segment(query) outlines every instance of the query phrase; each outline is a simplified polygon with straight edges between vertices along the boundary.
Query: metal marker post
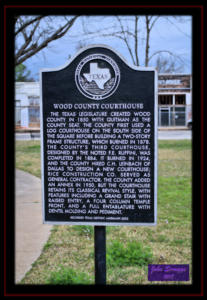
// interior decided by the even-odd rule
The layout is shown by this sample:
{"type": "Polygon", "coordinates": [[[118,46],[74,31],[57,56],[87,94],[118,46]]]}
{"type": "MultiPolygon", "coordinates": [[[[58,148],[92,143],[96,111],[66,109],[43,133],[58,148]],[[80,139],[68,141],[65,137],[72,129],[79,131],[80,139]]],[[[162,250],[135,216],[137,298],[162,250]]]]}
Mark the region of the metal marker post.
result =
{"type": "Polygon", "coordinates": [[[106,283],[106,239],[105,226],[94,226],[94,238],[95,258],[95,284],[98,285],[105,285],[106,283]]]}

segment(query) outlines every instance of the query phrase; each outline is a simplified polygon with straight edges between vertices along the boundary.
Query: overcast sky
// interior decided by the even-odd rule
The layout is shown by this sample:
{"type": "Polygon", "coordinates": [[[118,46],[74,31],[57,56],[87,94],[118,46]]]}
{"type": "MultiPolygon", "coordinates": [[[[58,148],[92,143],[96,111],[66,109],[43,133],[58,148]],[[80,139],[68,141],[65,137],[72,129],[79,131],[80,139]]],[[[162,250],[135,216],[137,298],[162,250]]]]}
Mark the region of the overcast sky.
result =
{"type": "MultiPolygon", "coordinates": [[[[117,51],[132,65],[132,61],[126,46],[121,39],[116,38],[102,37],[100,30],[107,27],[105,34],[111,31],[116,22],[114,17],[94,16],[89,18],[81,17],[77,20],[70,31],[62,38],[56,41],[50,43],[48,47],[26,61],[23,64],[31,71],[31,75],[37,80],[39,80],[39,70],[42,68],[55,68],[65,64],[68,60],[68,58],[76,54],[78,46],[81,44],[85,46],[92,44],[104,44],[113,48],[117,51]],[[95,31],[94,37],[89,39],[84,33],[83,28],[83,19],[85,26],[85,30],[95,31]]],[[[191,73],[192,40],[191,25],[192,20],[190,16],[182,16],[182,19],[171,16],[168,16],[168,20],[164,17],[161,16],[155,24],[151,32],[150,49],[150,54],[154,53],[155,51],[166,50],[175,54],[177,58],[177,63],[183,64],[182,73],[191,73]]],[[[144,40],[145,29],[144,18],[140,18],[139,25],[140,30],[139,35],[141,38],[139,42],[140,56],[140,65],[144,66],[144,60],[145,38],[144,40]]],[[[130,21],[132,17],[123,16],[127,19],[127,25],[129,30],[134,30],[134,23],[130,21]]],[[[150,62],[150,66],[154,66],[156,57],[150,62]]],[[[165,53],[165,57],[169,57],[169,55],[165,53]]]]}

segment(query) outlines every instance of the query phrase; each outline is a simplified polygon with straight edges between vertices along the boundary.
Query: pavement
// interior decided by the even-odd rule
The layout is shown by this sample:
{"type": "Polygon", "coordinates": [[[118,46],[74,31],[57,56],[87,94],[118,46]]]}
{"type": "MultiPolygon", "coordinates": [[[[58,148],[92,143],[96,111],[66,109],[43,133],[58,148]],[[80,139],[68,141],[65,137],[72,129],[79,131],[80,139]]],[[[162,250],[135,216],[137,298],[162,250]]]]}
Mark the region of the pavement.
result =
{"type": "Polygon", "coordinates": [[[42,217],[41,185],[41,180],[34,176],[20,170],[16,170],[16,188],[15,211],[15,283],[17,283],[25,276],[26,272],[30,270],[32,263],[35,262],[40,255],[42,251],[44,245],[47,241],[49,237],[52,226],[53,225],[43,224],[42,217]]]}

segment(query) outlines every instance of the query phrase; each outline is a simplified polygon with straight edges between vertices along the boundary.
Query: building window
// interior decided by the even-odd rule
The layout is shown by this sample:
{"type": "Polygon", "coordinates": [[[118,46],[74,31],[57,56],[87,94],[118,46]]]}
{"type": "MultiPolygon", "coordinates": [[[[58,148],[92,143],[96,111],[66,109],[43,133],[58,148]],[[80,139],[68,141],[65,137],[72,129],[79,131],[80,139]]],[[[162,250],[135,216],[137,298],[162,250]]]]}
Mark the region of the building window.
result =
{"type": "Polygon", "coordinates": [[[175,105],[186,105],[186,95],[175,95],[175,105]]]}
{"type": "Polygon", "coordinates": [[[40,125],[40,115],[39,100],[39,96],[30,96],[28,97],[29,103],[29,108],[28,106],[29,112],[29,127],[39,127],[40,125]]]}
{"type": "Polygon", "coordinates": [[[186,124],[186,108],[184,107],[175,107],[174,110],[174,125],[177,126],[185,126],[186,124]]]}
{"type": "Polygon", "coordinates": [[[33,107],[34,108],[29,107],[29,126],[32,127],[39,127],[40,123],[40,114],[39,107],[35,108],[33,107]]]}
{"type": "Polygon", "coordinates": [[[172,105],[173,103],[173,96],[171,95],[159,95],[158,98],[158,104],[161,105],[172,105]]]}
{"type": "Polygon", "coordinates": [[[164,107],[160,106],[158,112],[159,112],[158,117],[158,126],[185,126],[186,124],[186,107],[184,106],[177,107],[173,106],[169,107],[164,107]]]}
{"type": "Polygon", "coordinates": [[[28,96],[29,104],[31,106],[39,106],[39,96],[28,96]]]}

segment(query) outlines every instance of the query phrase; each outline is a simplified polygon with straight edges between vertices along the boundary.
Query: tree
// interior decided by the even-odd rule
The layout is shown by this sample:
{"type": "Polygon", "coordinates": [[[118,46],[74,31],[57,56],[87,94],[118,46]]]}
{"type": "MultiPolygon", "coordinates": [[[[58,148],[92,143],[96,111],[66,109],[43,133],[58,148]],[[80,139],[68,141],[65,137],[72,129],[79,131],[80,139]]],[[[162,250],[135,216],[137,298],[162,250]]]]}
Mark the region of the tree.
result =
{"type": "Polygon", "coordinates": [[[146,38],[145,55],[145,66],[147,67],[151,58],[152,57],[149,57],[150,40],[150,37],[151,31],[153,28],[155,24],[159,18],[159,16],[154,16],[156,17],[146,15],[145,17],[146,31],[146,38]]]}
{"type": "MultiPolygon", "coordinates": [[[[141,63],[146,67],[150,65],[149,64],[153,57],[158,56],[161,54],[168,54],[168,57],[170,57],[171,65],[171,69],[175,68],[175,61],[179,60],[182,61],[180,57],[178,57],[173,53],[167,49],[163,49],[150,53],[150,42],[151,34],[152,30],[157,22],[160,18],[160,16],[150,16],[148,15],[144,16],[140,16],[134,15],[136,16],[131,17],[131,22],[135,25],[130,28],[126,21],[123,17],[116,17],[120,25],[121,31],[121,35],[116,33],[115,32],[115,36],[123,40],[126,45],[133,62],[135,65],[140,66],[141,64],[140,53],[141,53],[139,45],[141,44],[140,42],[144,41],[144,62],[141,63]],[[138,22],[142,22],[142,27],[141,29],[138,22]],[[172,58],[175,60],[172,62],[172,58]],[[144,23],[144,28],[143,26],[144,23]]],[[[166,18],[167,21],[170,18],[166,18]]],[[[163,62],[163,57],[162,60],[163,62]]]]}
{"type": "MultiPolygon", "coordinates": [[[[134,24],[134,29],[130,30],[128,26],[126,28],[126,23],[124,26],[124,20],[122,21],[121,17],[117,16],[121,29],[122,36],[117,36],[124,41],[127,46],[127,48],[134,64],[138,66],[140,65],[140,61],[139,56],[140,53],[139,48],[139,32],[140,32],[138,24],[139,20],[144,17],[135,15],[132,20],[131,19],[134,24]],[[132,46],[130,46],[130,38],[134,39],[133,40],[134,47],[132,46]]],[[[149,55],[150,43],[150,35],[151,31],[159,17],[160,16],[150,16],[146,15],[144,18],[146,28],[145,29],[145,38],[144,36],[145,42],[145,61],[143,65],[148,66],[150,59],[149,55]]]]}
{"type": "Polygon", "coordinates": [[[121,31],[115,33],[115,36],[122,40],[125,44],[126,45],[132,60],[135,65],[139,66],[138,47],[138,24],[139,18],[138,16],[134,16],[134,30],[131,30],[131,32],[127,26],[127,29],[124,28],[123,22],[120,16],[116,16],[117,19],[119,23],[121,30],[121,31]],[[134,50],[133,52],[133,47],[130,46],[130,41],[128,40],[132,37],[134,41],[134,50]]]}
{"type": "Polygon", "coordinates": [[[57,18],[56,16],[41,16],[17,16],[15,20],[15,36],[16,40],[15,55],[15,66],[20,65],[29,58],[36,54],[43,49],[48,46],[48,44],[55,40],[59,39],[65,35],[71,28],[78,17],[79,16],[61,16],[57,18]]]}
{"type": "Polygon", "coordinates": [[[176,61],[170,57],[166,58],[161,55],[157,58],[156,62],[156,66],[158,73],[181,73],[183,69],[183,65],[176,65],[176,61]]]}
{"type": "Polygon", "coordinates": [[[25,65],[24,64],[20,64],[15,67],[15,81],[20,82],[24,82],[35,81],[34,78],[30,77],[29,77],[31,72],[28,70],[27,69],[25,65]]]}
{"type": "MultiPolygon", "coordinates": [[[[117,38],[121,40],[125,45],[127,49],[132,61],[134,65],[139,66],[143,65],[147,67],[157,56],[160,64],[162,59],[164,61],[169,59],[171,65],[170,69],[176,69],[178,61],[180,65],[179,68],[180,69],[183,62],[182,58],[173,53],[167,49],[160,49],[152,52],[150,47],[151,41],[151,35],[152,31],[155,27],[159,20],[163,18],[168,22],[169,22],[173,25],[178,19],[177,17],[173,17],[172,20],[166,16],[163,17],[159,16],[149,16],[151,15],[141,16],[136,15],[132,16],[114,16],[114,20],[112,24],[114,24],[100,30],[99,31],[97,36],[96,32],[96,26],[90,26],[88,30],[87,26],[91,22],[84,23],[83,29],[85,34],[85,39],[90,39],[99,37],[110,38],[117,38]],[[95,28],[95,30],[91,30],[91,28],[91,27],[95,28]],[[166,55],[161,57],[161,56],[161,54],[166,55]]],[[[181,22],[183,18],[179,17],[179,22],[181,22]]],[[[175,24],[177,30],[179,29],[175,24]]],[[[105,19],[105,23],[108,23],[105,19]]],[[[165,66],[166,68],[166,61],[165,66]]]]}

